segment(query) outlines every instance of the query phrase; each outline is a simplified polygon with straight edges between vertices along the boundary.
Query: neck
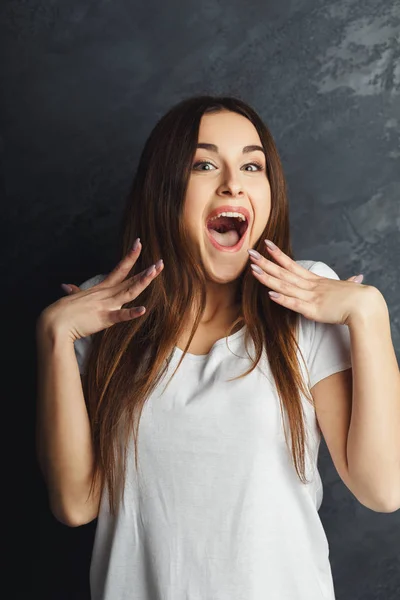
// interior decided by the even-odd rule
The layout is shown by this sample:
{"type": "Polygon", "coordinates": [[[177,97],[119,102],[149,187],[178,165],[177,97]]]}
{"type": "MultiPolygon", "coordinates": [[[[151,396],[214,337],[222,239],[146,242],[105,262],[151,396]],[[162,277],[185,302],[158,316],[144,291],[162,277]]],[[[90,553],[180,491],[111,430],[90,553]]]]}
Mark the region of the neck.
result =
{"type": "Polygon", "coordinates": [[[207,288],[206,306],[200,324],[202,326],[206,326],[213,325],[217,323],[231,322],[237,318],[240,308],[240,306],[237,301],[237,288],[238,282],[236,281],[225,284],[221,284],[208,281],[207,288]]]}

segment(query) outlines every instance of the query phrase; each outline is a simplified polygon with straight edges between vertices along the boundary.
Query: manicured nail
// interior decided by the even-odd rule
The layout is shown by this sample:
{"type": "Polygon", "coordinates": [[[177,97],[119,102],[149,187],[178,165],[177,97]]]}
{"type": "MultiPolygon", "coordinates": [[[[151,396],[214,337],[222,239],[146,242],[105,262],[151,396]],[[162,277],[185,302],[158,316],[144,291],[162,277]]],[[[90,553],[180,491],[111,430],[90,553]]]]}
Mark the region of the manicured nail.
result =
{"type": "Polygon", "coordinates": [[[277,249],[277,247],[272,241],[265,239],[267,240],[264,240],[265,243],[272,251],[277,249]]]}
{"type": "Polygon", "coordinates": [[[263,270],[257,265],[251,264],[250,266],[252,270],[258,273],[259,274],[263,274],[263,270]]]}
{"type": "Polygon", "coordinates": [[[139,236],[135,241],[133,245],[132,250],[134,252],[138,249],[140,240],[139,236]]]}
{"type": "Polygon", "coordinates": [[[249,249],[247,250],[249,254],[250,255],[256,259],[258,260],[262,258],[262,257],[258,252],[253,249],[249,249]]]}
{"type": "Polygon", "coordinates": [[[361,283],[363,280],[364,276],[365,275],[361,274],[356,277],[355,277],[353,281],[357,283],[361,283]]]}
{"type": "Polygon", "coordinates": [[[145,307],[144,306],[140,306],[138,307],[134,307],[133,310],[135,313],[140,313],[144,311],[145,309],[145,307]]]}
{"type": "Polygon", "coordinates": [[[155,265],[153,265],[147,269],[144,273],[143,276],[146,277],[150,276],[153,272],[155,269],[155,265]]]}
{"type": "Polygon", "coordinates": [[[72,292],[72,288],[68,284],[62,283],[61,286],[63,290],[67,293],[71,293],[72,292]]]}
{"type": "Polygon", "coordinates": [[[155,264],[155,268],[157,269],[162,266],[163,262],[163,259],[159,259],[155,264]]]}

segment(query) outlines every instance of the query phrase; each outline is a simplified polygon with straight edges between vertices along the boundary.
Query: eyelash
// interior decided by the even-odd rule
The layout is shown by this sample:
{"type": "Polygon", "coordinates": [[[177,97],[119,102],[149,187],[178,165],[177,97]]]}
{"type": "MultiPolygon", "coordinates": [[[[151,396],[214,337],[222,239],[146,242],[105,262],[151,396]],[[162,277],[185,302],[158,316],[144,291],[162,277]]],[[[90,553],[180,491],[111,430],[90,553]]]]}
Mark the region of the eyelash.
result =
{"type": "MultiPolygon", "coordinates": [[[[257,166],[259,171],[263,171],[264,170],[264,166],[260,163],[256,161],[255,162],[249,163],[248,163],[244,166],[253,165],[257,166]]],[[[199,161],[193,165],[193,169],[198,166],[200,165],[207,164],[214,166],[210,161],[199,161]]],[[[258,172],[256,171],[247,171],[250,172],[258,172]]]]}

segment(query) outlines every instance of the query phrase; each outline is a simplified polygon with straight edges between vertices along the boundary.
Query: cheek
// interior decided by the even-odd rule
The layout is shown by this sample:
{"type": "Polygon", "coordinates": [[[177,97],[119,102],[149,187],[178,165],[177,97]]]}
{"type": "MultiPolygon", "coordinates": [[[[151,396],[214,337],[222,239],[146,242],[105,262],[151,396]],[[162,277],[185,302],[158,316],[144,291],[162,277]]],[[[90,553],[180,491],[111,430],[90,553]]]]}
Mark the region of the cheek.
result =
{"type": "Polygon", "coordinates": [[[185,199],[184,212],[184,216],[185,222],[191,230],[195,229],[198,231],[205,216],[204,212],[206,208],[206,194],[200,191],[198,186],[190,185],[189,185],[185,199]]]}
{"type": "Polygon", "coordinates": [[[255,218],[252,229],[251,234],[251,239],[253,244],[259,239],[267,224],[270,216],[271,208],[270,193],[269,188],[265,191],[265,196],[257,199],[257,201],[253,202],[253,207],[255,218]]]}
{"type": "Polygon", "coordinates": [[[193,197],[188,199],[189,201],[185,203],[184,214],[184,221],[189,232],[191,236],[197,237],[201,234],[202,216],[202,211],[200,206],[194,200],[193,202],[193,197]]]}

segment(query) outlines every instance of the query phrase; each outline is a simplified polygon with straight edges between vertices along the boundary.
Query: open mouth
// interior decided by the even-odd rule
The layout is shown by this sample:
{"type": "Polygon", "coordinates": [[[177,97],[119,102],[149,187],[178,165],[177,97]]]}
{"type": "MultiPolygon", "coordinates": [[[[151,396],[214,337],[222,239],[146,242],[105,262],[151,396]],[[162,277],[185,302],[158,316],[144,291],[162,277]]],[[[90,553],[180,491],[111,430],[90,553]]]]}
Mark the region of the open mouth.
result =
{"type": "Polygon", "coordinates": [[[247,219],[244,221],[238,217],[222,216],[215,219],[212,219],[207,222],[207,229],[210,236],[219,246],[230,248],[235,248],[243,238],[248,228],[248,223],[247,219]]]}

